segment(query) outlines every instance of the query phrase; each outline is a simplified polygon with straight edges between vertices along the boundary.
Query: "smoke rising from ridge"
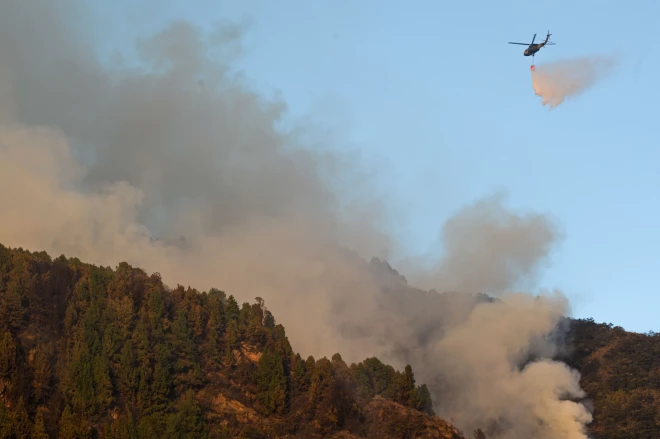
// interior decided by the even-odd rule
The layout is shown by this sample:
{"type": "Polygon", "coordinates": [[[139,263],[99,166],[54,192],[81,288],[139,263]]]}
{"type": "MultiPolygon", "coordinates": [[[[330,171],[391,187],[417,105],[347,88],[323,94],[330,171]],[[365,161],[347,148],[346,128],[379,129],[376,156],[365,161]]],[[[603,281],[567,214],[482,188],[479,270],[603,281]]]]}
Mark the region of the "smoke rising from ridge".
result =
{"type": "Polygon", "coordinates": [[[569,369],[565,364],[548,360],[556,353],[557,345],[545,337],[555,329],[559,317],[567,312],[565,299],[559,292],[554,294],[535,297],[526,294],[505,294],[503,302],[482,303],[476,306],[467,319],[448,332],[444,337],[427,350],[431,355],[433,365],[443,372],[441,398],[451,399],[446,413],[459,424],[476,428],[481,426],[489,437],[512,439],[527,437],[585,439],[583,426],[593,418],[584,406],[563,398],[581,398],[586,396],[579,385],[579,374],[569,369]],[[527,355],[537,356],[541,359],[521,367],[527,355]],[[504,401],[516,401],[509,405],[504,401]]]}
{"type": "Polygon", "coordinates": [[[228,73],[231,60],[211,57],[212,51],[236,47],[241,37],[241,27],[221,28],[210,37],[186,23],[174,23],[139,46],[143,69],[108,69],[58,17],[80,11],[71,0],[37,2],[1,2],[0,29],[0,185],[0,244],[78,257],[92,263],[113,266],[122,261],[161,273],[166,283],[219,288],[243,301],[262,296],[301,355],[329,356],[338,351],[348,361],[360,361],[371,354],[400,367],[410,362],[419,381],[431,384],[438,414],[453,417],[464,430],[495,424],[493,438],[585,438],[582,429],[589,416],[582,406],[561,400],[564,395],[580,397],[578,377],[563,364],[548,361],[558,346],[548,338],[569,308],[563,295],[509,294],[517,288],[534,288],[535,275],[561,237],[550,218],[537,214],[521,215],[505,208],[501,197],[486,198],[466,208],[448,221],[443,230],[445,254],[429,271],[414,270],[410,283],[456,294],[446,294],[416,289],[381,260],[365,261],[372,256],[388,259],[399,246],[386,229],[388,200],[369,195],[373,180],[350,186],[366,201],[360,210],[337,187],[346,181],[360,181],[362,165],[339,153],[310,149],[293,132],[273,128],[286,109],[285,102],[267,100],[228,73]],[[499,301],[477,304],[464,290],[497,294],[499,301]],[[540,358],[519,371],[520,363],[530,352],[540,358]],[[36,3],[41,13],[30,13],[36,3]]]}
{"type": "Polygon", "coordinates": [[[565,99],[578,96],[611,73],[615,64],[615,59],[610,57],[586,57],[541,64],[531,70],[532,84],[536,95],[542,99],[542,105],[548,105],[551,110],[562,103],[565,99]]]}
{"type": "Polygon", "coordinates": [[[440,286],[446,290],[500,294],[514,288],[526,288],[533,287],[541,264],[546,261],[553,247],[562,237],[561,232],[548,216],[539,214],[515,215],[505,209],[503,193],[477,201],[458,212],[443,225],[443,246],[446,254],[431,270],[414,279],[418,286],[430,289],[440,286]]]}

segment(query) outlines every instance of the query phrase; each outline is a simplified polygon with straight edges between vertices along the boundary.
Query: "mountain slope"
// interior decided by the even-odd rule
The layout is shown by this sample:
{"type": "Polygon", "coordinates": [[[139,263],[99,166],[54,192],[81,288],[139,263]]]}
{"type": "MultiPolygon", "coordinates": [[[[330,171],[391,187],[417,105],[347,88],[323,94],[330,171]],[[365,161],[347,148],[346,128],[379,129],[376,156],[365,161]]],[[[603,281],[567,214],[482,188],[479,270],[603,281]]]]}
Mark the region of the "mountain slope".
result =
{"type": "MultiPolygon", "coordinates": [[[[641,334],[628,332],[611,324],[597,323],[590,319],[573,319],[567,318],[562,321],[556,335],[558,344],[566,347],[566,352],[556,357],[581,373],[580,385],[587,393],[586,402],[593,410],[593,420],[587,427],[589,434],[596,439],[660,439],[660,333],[641,334]]],[[[429,340],[443,338],[443,325],[448,322],[464,320],[477,303],[499,300],[485,295],[476,295],[427,292],[408,286],[404,277],[383,261],[373,259],[370,264],[383,280],[383,301],[393,302],[392,308],[405,309],[405,314],[411,316],[410,324],[421,337],[418,341],[422,346],[429,340]]],[[[414,359],[406,357],[404,352],[404,358],[415,364],[414,359]]]]}
{"type": "Polygon", "coordinates": [[[611,324],[595,323],[592,319],[572,320],[568,341],[572,349],[569,357],[562,359],[582,373],[581,386],[587,393],[589,399],[593,401],[594,419],[589,426],[589,432],[597,439],[657,439],[660,435],[660,333],[641,334],[628,332],[611,324]]]}
{"type": "Polygon", "coordinates": [[[261,297],[240,306],[235,299],[214,288],[205,295],[191,288],[166,289],[157,273],[150,275],[123,262],[115,270],[83,263],[77,259],[51,258],[44,252],[32,253],[19,249],[0,248],[0,400],[0,438],[189,438],[346,437],[407,437],[464,438],[459,431],[434,415],[430,395],[425,385],[417,385],[410,365],[401,373],[373,358],[348,366],[337,353],[330,359],[301,358],[290,346],[283,327],[276,323],[261,297]]]}
{"type": "MultiPolygon", "coordinates": [[[[277,324],[261,298],[240,307],[233,297],[214,289],[205,294],[183,286],[167,290],[157,273],[152,275],[123,263],[114,270],[60,257],[53,261],[47,254],[0,247],[0,400],[0,438],[61,438],[264,437],[418,437],[463,438],[461,432],[434,415],[431,398],[425,385],[418,386],[410,366],[401,373],[373,358],[348,366],[337,353],[330,359],[300,358],[290,346],[283,327],[277,324]]],[[[660,334],[635,334],[609,324],[598,324],[591,320],[566,319],[565,343],[569,349],[559,359],[578,370],[595,417],[588,430],[597,439],[655,439],[660,428],[660,334]]],[[[441,337],[442,329],[432,317],[442,311],[447,295],[412,289],[387,263],[375,260],[370,264],[383,281],[383,300],[410,309],[421,336],[441,337]]]]}

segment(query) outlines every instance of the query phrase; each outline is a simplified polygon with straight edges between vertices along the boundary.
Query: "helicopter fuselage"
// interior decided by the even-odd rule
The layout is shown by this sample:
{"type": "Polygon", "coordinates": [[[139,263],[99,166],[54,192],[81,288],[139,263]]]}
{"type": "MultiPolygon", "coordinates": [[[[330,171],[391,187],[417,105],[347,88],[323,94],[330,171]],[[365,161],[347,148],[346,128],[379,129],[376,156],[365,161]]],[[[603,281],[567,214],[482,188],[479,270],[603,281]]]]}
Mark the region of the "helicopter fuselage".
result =
{"type": "Polygon", "coordinates": [[[545,39],[545,40],[538,43],[534,43],[536,38],[537,34],[534,34],[531,43],[528,44],[519,42],[509,42],[509,44],[513,44],[518,45],[527,46],[523,53],[525,57],[530,56],[534,56],[540,49],[546,45],[552,45],[555,44],[549,41],[551,35],[549,31],[545,39]]]}
{"type": "Polygon", "coordinates": [[[534,45],[530,45],[524,52],[524,56],[532,56],[539,51],[542,46],[542,44],[532,44],[534,45]]]}

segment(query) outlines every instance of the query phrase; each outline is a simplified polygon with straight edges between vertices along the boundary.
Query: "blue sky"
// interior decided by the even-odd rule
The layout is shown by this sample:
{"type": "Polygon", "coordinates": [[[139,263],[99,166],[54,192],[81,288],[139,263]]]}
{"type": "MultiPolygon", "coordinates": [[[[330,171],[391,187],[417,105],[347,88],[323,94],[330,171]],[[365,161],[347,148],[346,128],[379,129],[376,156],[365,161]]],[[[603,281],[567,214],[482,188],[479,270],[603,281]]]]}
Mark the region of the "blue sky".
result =
{"type": "Polygon", "coordinates": [[[401,231],[413,248],[422,252],[437,236],[442,223],[459,208],[493,191],[506,190],[510,207],[549,213],[560,222],[566,236],[542,279],[541,287],[559,288],[571,296],[575,316],[589,316],[636,331],[660,330],[660,232],[658,190],[660,186],[660,137],[657,126],[660,91],[657,81],[660,54],[654,43],[660,18],[660,3],[655,0],[619,1],[466,1],[460,2],[372,0],[294,1],[161,1],[159,10],[124,0],[112,5],[113,12],[127,11],[123,17],[98,14],[108,24],[94,28],[100,33],[112,28],[117,47],[132,43],[133,34],[125,32],[136,24],[145,35],[162,27],[170,18],[186,19],[205,27],[219,20],[249,17],[252,25],[245,39],[246,53],[238,64],[259,87],[268,92],[279,90],[289,106],[291,120],[312,116],[317,121],[340,127],[343,138],[353,147],[359,147],[365,158],[387,170],[386,187],[402,201],[410,227],[401,231]],[[525,47],[508,45],[507,41],[529,41],[535,32],[541,39],[549,29],[556,45],[540,50],[536,62],[590,55],[618,54],[624,56],[613,74],[576,99],[570,99],[551,112],[542,106],[532,90],[529,68],[531,60],[521,55],[525,47]]]}

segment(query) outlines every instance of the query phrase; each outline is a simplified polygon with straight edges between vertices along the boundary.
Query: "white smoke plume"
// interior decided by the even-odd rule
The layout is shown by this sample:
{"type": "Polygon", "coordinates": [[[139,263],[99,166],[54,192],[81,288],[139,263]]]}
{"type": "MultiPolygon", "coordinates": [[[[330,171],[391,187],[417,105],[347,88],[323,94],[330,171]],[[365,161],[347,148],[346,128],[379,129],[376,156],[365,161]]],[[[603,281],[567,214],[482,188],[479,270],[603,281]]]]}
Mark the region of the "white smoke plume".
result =
{"type": "Polygon", "coordinates": [[[579,96],[581,94],[611,73],[616,63],[616,59],[612,57],[588,57],[557,61],[550,63],[545,63],[537,66],[531,70],[532,84],[535,94],[541,98],[542,105],[546,105],[553,109],[561,104],[565,99],[579,96]]]}
{"type": "Polygon", "coordinates": [[[586,439],[584,425],[592,421],[592,416],[584,405],[568,400],[585,396],[579,384],[579,375],[562,363],[549,360],[557,348],[556,344],[546,337],[557,327],[559,317],[567,312],[567,301],[558,291],[551,295],[532,296],[520,293],[503,295],[502,301],[478,304],[467,319],[453,328],[433,346],[428,348],[433,366],[442,371],[438,394],[440,405],[447,417],[472,430],[481,427],[489,438],[514,439],[531,437],[539,439],[565,438],[570,439],[586,439]],[[525,364],[525,359],[531,356],[538,359],[525,364]],[[511,406],[503,401],[515,401],[511,406]]]}
{"type": "Polygon", "coordinates": [[[303,355],[329,356],[338,351],[348,362],[374,355],[399,367],[411,363],[420,382],[430,383],[439,415],[453,417],[464,430],[490,427],[490,438],[585,438],[583,430],[590,417],[582,405],[566,402],[564,397],[580,397],[579,377],[560,363],[549,361],[559,346],[549,338],[569,308],[563,295],[508,294],[517,288],[534,289],[536,274],[562,236],[551,218],[538,214],[521,215],[504,207],[501,197],[486,198],[456,214],[442,229],[446,253],[428,272],[413,271],[413,282],[448,294],[414,288],[379,258],[366,262],[372,255],[388,259],[397,248],[396,239],[387,232],[389,200],[369,195],[374,181],[364,179],[361,164],[339,153],[315,151],[301,142],[295,132],[274,129],[286,107],[282,101],[270,102],[229,74],[232,59],[212,57],[213,50],[240,47],[241,26],[222,27],[210,37],[187,23],[174,23],[139,46],[142,68],[110,69],[99,63],[82,30],[67,24],[66,16],[88,24],[83,3],[72,0],[36,0],[29,2],[0,1],[0,206],[0,243],[111,266],[125,260],[150,272],[159,271],[170,286],[179,283],[203,290],[215,286],[247,302],[260,295],[286,329],[294,348],[303,355]],[[475,305],[475,297],[462,292],[491,292],[501,300],[475,305]],[[359,210],[346,200],[357,195],[367,201],[359,210]],[[350,180],[351,195],[335,189],[350,180]],[[530,354],[536,359],[519,368],[530,354]]]}

